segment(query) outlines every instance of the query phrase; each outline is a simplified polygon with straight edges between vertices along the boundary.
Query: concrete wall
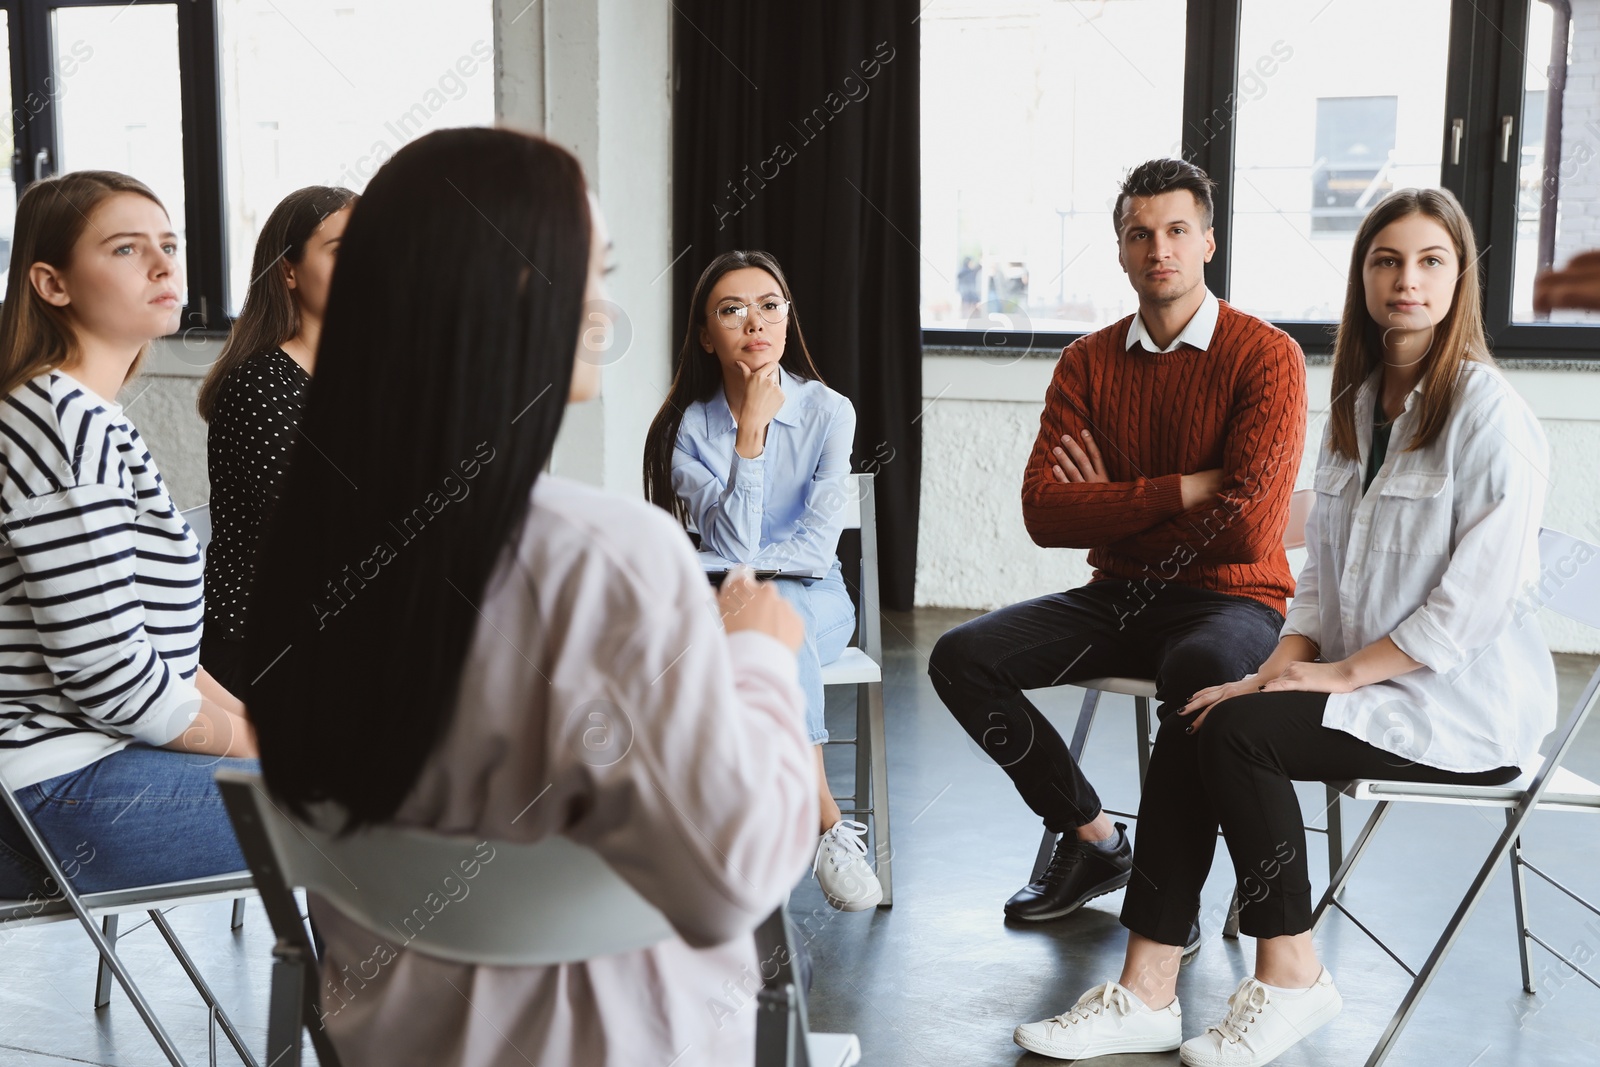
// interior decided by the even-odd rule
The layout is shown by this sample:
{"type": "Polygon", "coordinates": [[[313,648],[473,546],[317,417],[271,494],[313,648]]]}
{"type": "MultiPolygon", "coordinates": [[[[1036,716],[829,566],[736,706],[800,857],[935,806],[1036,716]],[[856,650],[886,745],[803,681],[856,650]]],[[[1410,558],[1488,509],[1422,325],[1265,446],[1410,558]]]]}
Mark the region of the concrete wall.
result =
{"type": "MultiPolygon", "coordinates": [[[[924,447],[916,586],[916,605],[988,609],[1083,583],[1090,575],[1083,551],[1040,548],[1032,543],[1021,520],[1020,497],[1023,469],[1032,446],[1054,360],[1033,358],[1002,366],[972,357],[930,356],[924,359],[924,447]]],[[[1544,523],[1600,542],[1600,367],[1587,370],[1507,370],[1508,377],[1540,417],[1552,451],[1553,485],[1549,491],[1544,523]]],[[[1330,390],[1331,370],[1324,365],[1309,368],[1308,383],[1312,422],[1298,484],[1309,485],[1330,390]]],[[[1545,612],[1541,622],[1556,651],[1600,652],[1600,634],[1545,612]]]]}

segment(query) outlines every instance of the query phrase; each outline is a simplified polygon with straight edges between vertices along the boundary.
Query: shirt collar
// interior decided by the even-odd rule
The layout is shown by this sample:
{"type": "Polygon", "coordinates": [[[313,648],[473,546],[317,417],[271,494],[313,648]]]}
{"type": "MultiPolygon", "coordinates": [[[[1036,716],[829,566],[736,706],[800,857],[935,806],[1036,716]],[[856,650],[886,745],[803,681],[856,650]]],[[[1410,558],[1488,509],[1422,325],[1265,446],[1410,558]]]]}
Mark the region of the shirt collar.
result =
{"type": "Polygon", "coordinates": [[[1202,351],[1207,349],[1213,337],[1219,316],[1219,300],[1207,290],[1202,303],[1189,321],[1166,348],[1158,347],[1149,336],[1141,315],[1137,311],[1127,332],[1125,348],[1131,351],[1138,343],[1151,353],[1169,353],[1177,350],[1180,345],[1187,344],[1202,351]]]}
{"type": "MultiPolygon", "coordinates": [[[[1358,389],[1356,401],[1356,409],[1358,413],[1372,411],[1377,401],[1377,394],[1382,382],[1382,366],[1380,365],[1371,372],[1358,389]]],[[[1410,411],[1423,389],[1424,376],[1417,381],[1408,393],[1401,414],[1410,411]]]]}
{"type": "MultiPolygon", "coordinates": [[[[779,385],[785,396],[785,402],[774,416],[772,421],[790,425],[799,425],[798,407],[793,403],[796,392],[804,383],[790,374],[780,364],[779,369],[779,385]]],[[[707,406],[708,430],[713,433],[727,433],[736,431],[737,425],[728,403],[724,389],[720,388],[707,406]]]]}

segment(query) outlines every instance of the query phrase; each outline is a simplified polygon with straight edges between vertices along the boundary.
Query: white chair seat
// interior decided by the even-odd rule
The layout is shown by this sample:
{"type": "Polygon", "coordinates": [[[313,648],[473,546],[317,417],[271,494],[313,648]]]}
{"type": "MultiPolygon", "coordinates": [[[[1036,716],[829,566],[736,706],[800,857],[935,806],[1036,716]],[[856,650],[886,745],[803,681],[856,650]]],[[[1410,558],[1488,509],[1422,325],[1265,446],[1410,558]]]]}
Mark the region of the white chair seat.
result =
{"type": "MultiPolygon", "coordinates": [[[[1411,802],[1511,808],[1521,799],[1544,764],[1544,757],[1536,757],[1518,778],[1501,786],[1472,786],[1424,783],[1410,783],[1380,780],[1360,780],[1334,784],[1343,794],[1359,800],[1411,802]]],[[[1556,771],[1538,806],[1539,810],[1578,811],[1600,811],[1600,785],[1560,766],[1556,771]]]]}
{"type": "Polygon", "coordinates": [[[853,1067],[860,1062],[861,1054],[858,1038],[855,1034],[811,1033],[807,1035],[806,1047],[811,1067],[853,1067]]]}
{"type": "Polygon", "coordinates": [[[1116,677],[1106,677],[1079,681],[1071,683],[1081,688],[1098,690],[1104,693],[1111,693],[1133,697],[1156,698],[1156,684],[1154,680],[1116,677]]]}
{"type": "Polygon", "coordinates": [[[858,684],[878,682],[882,679],[881,668],[862,649],[853,646],[847,648],[837,661],[822,666],[822,677],[824,686],[858,684]]]}

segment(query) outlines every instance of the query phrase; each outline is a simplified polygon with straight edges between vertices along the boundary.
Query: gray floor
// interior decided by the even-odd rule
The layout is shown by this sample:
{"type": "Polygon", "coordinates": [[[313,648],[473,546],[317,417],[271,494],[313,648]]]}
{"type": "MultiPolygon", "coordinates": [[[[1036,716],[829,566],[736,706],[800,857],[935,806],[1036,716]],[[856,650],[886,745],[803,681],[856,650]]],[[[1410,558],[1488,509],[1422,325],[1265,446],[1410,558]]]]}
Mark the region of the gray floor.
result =
{"type": "MultiPolygon", "coordinates": [[[[1125,938],[1116,918],[1121,894],[1105,897],[1065,920],[1026,930],[1003,924],[999,905],[1027,878],[1040,828],[1002,775],[955,726],[927,683],[925,655],[941,632],[972,613],[924,610],[886,616],[886,690],[896,853],[895,907],[851,916],[826,909],[813,881],[795,893],[791,909],[817,960],[811,1006],[814,1029],[856,1031],[864,1048],[863,1067],[1018,1067],[1055,1062],[1020,1052],[1009,1040],[1014,1024],[1062,1012],[1086,987],[1116,976],[1125,938]]],[[[1536,955],[1538,996],[1520,993],[1508,880],[1499,877],[1389,1062],[1398,1065],[1592,1065],[1600,1060],[1600,992],[1547,956],[1536,955]]],[[[95,956],[74,924],[0,931],[0,1067],[63,1067],[70,1064],[158,1067],[166,1062],[120,991],[106,1011],[90,1009],[95,956]]],[[[1353,910],[1379,929],[1413,965],[1419,964],[1502,824],[1471,809],[1416,808],[1392,814],[1346,899],[1353,910]]],[[[1335,918],[1319,943],[1345,999],[1345,1014],[1279,1062],[1330,1067],[1361,1064],[1405,987],[1404,974],[1349,923],[1335,918]]],[[[256,1050],[264,1047],[270,942],[264,915],[252,901],[244,931],[230,934],[226,904],[195,906],[172,912],[172,921],[256,1050]]],[[[1232,883],[1222,849],[1206,898],[1205,947],[1179,980],[1188,1035],[1219,1019],[1229,993],[1249,969],[1250,945],[1219,937],[1232,883]]],[[[191,1063],[205,1063],[206,1013],[152,927],[126,935],[125,955],[191,1063]]],[[[1540,814],[1526,836],[1529,857],[1582,893],[1600,898],[1600,861],[1593,846],[1597,825],[1576,815],[1540,814]]],[[[1108,697],[1084,762],[1110,808],[1133,809],[1137,804],[1131,701],[1108,697]]],[[[1600,921],[1537,882],[1529,888],[1535,929],[1579,959],[1600,956],[1600,921]]],[[[1600,779],[1600,723],[1591,723],[1570,765],[1600,779]]],[[[1559,657],[1564,707],[1593,668],[1590,658],[1559,657]]],[[[1070,723],[1081,692],[1067,688],[1038,696],[1058,723],[1070,723]]],[[[1309,843],[1318,891],[1326,875],[1320,836],[1309,843]]],[[[1104,1061],[1119,1067],[1177,1063],[1169,1055],[1104,1061]]],[[[829,708],[835,732],[850,732],[849,707],[829,708]]],[[[1347,832],[1353,835],[1366,806],[1345,804],[1347,832]]],[[[1302,798],[1320,812],[1319,792],[1308,787],[1302,798]]],[[[219,1035],[219,1063],[235,1062],[219,1035]]]]}

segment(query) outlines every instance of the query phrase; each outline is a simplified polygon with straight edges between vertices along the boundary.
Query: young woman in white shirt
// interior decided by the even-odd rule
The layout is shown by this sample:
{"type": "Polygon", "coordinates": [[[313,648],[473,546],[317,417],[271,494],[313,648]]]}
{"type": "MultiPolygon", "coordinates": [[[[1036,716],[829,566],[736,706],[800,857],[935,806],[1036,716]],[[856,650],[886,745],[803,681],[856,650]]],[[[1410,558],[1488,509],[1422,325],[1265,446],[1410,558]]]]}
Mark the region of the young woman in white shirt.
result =
{"type": "MultiPolygon", "coordinates": [[[[251,769],[256,750],[241,704],[200,667],[203,571],[197,540],[177,509],[136,429],[115,399],[154,341],[179,327],[184,261],[167,212],[148,186],[119,172],[80,171],[33,183],[18,202],[10,271],[0,320],[0,669],[0,774],[81,893],[240,871],[244,864],[212,777],[220,762],[251,769]]],[[[0,897],[23,897],[43,885],[46,870],[7,808],[0,807],[0,897]]]]}
{"type": "Polygon", "coordinates": [[[1160,729],[1141,803],[1134,878],[1121,913],[1131,937],[1122,976],[1091,990],[1062,1016],[1017,1028],[1017,1043],[1059,1058],[1181,1049],[1184,1064],[1235,1067],[1265,1064],[1338,1014],[1342,1002],[1311,941],[1312,900],[1296,781],[1372,778],[1497,785],[1515,779],[1555,722],[1554,666],[1536,620],[1515,613],[1517,595],[1539,572],[1537,539],[1548,476],[1548,449],[1538,421],[1493,364],[1482,323],[1476,242],[1463,210],[1448,191],[1409,189],[1392,192],[1365,218],[1354,243],[1345,307],[1335,349],[1332,402],[1315,475],[1316,500],[1307,525],[1308,557],[1277,648],[1253,676],[1201,691],[1160,729]],[[1222,1021],[1185,1043],[1175,990],[1179,955],[1211,864],[1220,825],[1243,897],[1240,931],[1257,939],[1255,974],[1239,984],[1222,1021]]]}
{"type": "Polygon", "coordinates": [[[866,858],[864,823],[844,819],[828,785],[821,747],[827,741],[822,667],[840,657],[855,630],[856,615],[836,555],[843,520],[856,419],[851,401],[823,383],[807,348],[785,275],[773,256],[761,251],[730,251],[715,258],[700,275],[691,298],[689,319],[669,394],[647,432],[644,463],[645,495],[699,535],[702,559],[715,570],[739,564],[780,572],[774,583],[805,621],[806,637],[799,653],[800,682],[807,699],[807,731],[815,749],[819,784],[820,836],[813,867],[827,902],[842,911],[874,908],[882,899],[882,887],[866,858]]]}

